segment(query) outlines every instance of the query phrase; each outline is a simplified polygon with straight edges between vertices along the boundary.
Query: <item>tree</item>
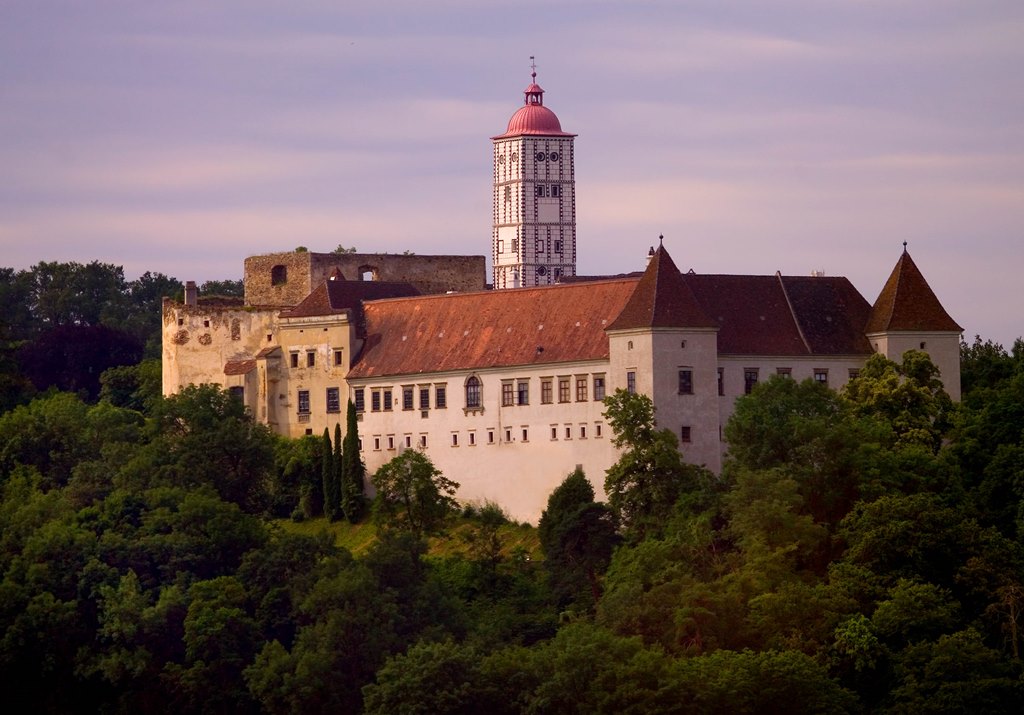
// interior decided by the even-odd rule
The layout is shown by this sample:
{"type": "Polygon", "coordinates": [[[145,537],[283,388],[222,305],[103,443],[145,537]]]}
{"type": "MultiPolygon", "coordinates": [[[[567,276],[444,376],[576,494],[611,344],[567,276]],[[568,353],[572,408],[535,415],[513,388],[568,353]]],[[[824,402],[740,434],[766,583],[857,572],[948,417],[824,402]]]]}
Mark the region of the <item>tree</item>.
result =
{"type": "Polygon", "coordinates": [[[353,254],[358,252],[355,246],[350,247],[346,247],[342,244],[340,244],[331,252],[338,254],[353,254]]]}
{"type": "Polygon", "coordinates": [[[100,395],[100,375],[109,368],[138,363],[143,353],[143,346],[136,338],[119,330],[100,325],[62,324],[47,330],[21,348],[18,356],[22,371],[40,391],[53,387],[65,391],[82,393],[88,400],[94,400],[100,395]]]}
{"type": "Polygon", "coordinates": [[[328,428],[325,427],[323,437],[321,470],[324,498],[324,515],[330,521],[336,521],[340,516],[340,497],[338,493],[334,463],[336,456],[333,450],[328,428]]]}
{"type": "Polygon", "coordinates": [[[843,393],[853,404],[857,414],[878,417],[890,425],[896,437],[896,447],[918,445],[937,451],[948,428],[952,402],[944,390],[937,369],[925,352],[910,349],[904,355],[899,365],[880,354],[871,355],[858,375],[843,387],[843,393]]]}
{"type": "Polygon", "coordinates": [[[595,501],[593,488],[581,469],[576,469],[552,492],[538,525],[538,535],[545,554],[545,562],[556,596],[563,605],[581,599],[590,610],[595,606],[601,595],[599,576],[607,569],[617,540],[613,515],[606,505],[595,501]],[[589,591],[589,599],[582,599],[580,595],[589,591]]]}
{"type": "Polygon", "coordinates": [[[346,427],[342,455],[341,493],[343,502],[342,507],[346,517],[350,523],[357,523],[366,515],[366,500],[364,495],[365,485],[365,466],[359,454],[359,443],[357,414],[354,403],[350,399],[347,406],[346,427]]]}
{"type": "Polygon", "coordinates": [[[635,537],[642,538],[648,531],[657,529],[666,522],[680,496],[696,486],[695,468],[685,464],[677,448],[678,442],[672,430],[656,428],[654,404],[648,396],[619,389],[605,399],[605,416],[614,431],[613,444],[624,451],[618,461],[608,469],[605,484],[610,506],[620,524],[635,537]]]}
{"type": "Polygon", "coordinates": [[[244,281],[240,279],[236,280],[227,279],[229,280],[212,280],[202,283],[199,288],[199,292],[203,295],[208,296],[235,297],[240,298],[244,297],[244,281]]]}
{"type": "Polygon", "coordinates": [[[380,467],[372,479],[377,494],[373,504],[374,520],[382,527],[408,531],[420,535],[435,532],[440,528],[445,520],[458,506],[454,496],[459,484],[443,476],[423,453],[415,450],[407,450],[380,467]]]}
{"type": "Polygon", "coordinates": [[[190,486],[211,485],[223,499],[237,504],[250,513],[262,512],[266,506],[273,461],[274,437],[267,427],[256,423],[241,401],[216,385],[188,385],[178,393],[159,401],[152,409],[151,439],[141,460],[129,466],[125,476],[140,483],[151,482],[190,486]]]}

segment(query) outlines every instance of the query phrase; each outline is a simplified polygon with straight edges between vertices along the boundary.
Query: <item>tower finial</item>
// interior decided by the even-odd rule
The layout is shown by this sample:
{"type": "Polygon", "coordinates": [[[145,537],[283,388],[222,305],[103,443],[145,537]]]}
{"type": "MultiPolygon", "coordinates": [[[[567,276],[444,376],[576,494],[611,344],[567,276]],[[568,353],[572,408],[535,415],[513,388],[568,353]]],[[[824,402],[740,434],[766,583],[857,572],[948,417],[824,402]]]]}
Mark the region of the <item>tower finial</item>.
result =
{"type": "Polygon", "coordinates": [[[530,55],[531,65],[531,77],[535,82],[536,76],[536,71],[535,56],[530,55]]]}
{"type": "Polygon", "coordinates": [[[907,245],[908,245],[906,240],[903,241],[903,245],[904,253],[908,252],[907,251],[907,245]]]}
{"type": "Polygon", "coordinates": [[[663,234],[659,234],[659,247],[662,247],[663,243],[663,234]]]}

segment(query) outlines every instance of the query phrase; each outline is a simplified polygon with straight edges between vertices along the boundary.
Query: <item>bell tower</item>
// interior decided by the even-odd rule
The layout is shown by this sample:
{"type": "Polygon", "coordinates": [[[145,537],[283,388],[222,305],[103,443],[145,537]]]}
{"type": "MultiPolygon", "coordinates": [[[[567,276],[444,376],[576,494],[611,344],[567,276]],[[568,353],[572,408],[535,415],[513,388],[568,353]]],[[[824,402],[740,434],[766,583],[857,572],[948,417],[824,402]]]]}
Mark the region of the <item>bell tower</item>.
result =
{"type": "Polygon", "coordinates": [[[531,82],[524,91],[524,105],[510,119],[505,133],[493,137],[493,231],[492,238],[493,288],[499,289],[554,284],[563,277],[576,275],[576,242],[574,156],[574,134],[563,132],[556,114],[543,105],[544,90],[536,83],[536,66],[532,64],[531,82]]]}

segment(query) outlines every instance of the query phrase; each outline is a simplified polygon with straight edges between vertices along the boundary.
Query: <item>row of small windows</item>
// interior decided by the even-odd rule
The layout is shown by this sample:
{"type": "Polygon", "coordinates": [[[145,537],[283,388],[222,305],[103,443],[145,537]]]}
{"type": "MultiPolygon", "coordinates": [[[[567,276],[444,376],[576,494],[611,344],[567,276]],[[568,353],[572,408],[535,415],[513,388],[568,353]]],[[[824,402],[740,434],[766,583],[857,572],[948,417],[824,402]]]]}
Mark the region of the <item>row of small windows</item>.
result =
{"type": "MultiPolygon", "coordinates": [[[[601,401],[606,397],[606,383],[604,374],[551,377],[540,379],[540,404],[549,404],[558,403],[601,401]]],[[[401,386],[401,409],[428,411],[431,407],[431,388],[434,393],[434,409],[443,409],[447,407],[447,384],[430,386],[401,386]]],[[[501,384],[501,405],[505,407],[530,405],[531,395],[531,378],[503,380],[501,384]]],[[[473,410],[483,408],[483,382],[478,376],[472,375],[465,380],[465,408],[473,410]]],[[[370,412],[394,410],[394,388],[370,388],[370,412]]],[[[354,393],[354,404],[358,412],[366,412],[366,393],[368,388],[355,388],[354,393]]]]}
{"type": "Polygon", "coordinates": [[[535,196],[538,198],[558,198],[562,196],[562,189],[561,185],[555,184],[550,185],[540,184],[535,185],[535,196]]]}
{"type": "MultiPolygon", "coordinates": [[[[550,437],[551,441],[580,439],[585,441],[590,433],[596,439],[603,438],[603,423],[596,422],[591,425],[586,423],[558,425],[550,425],[550,437]]],[[[517,440],[522,443],[529,443],[530,427],[525,425],[518,428],[506,427],[501,429],[489,428],[484,431],[485,437],[483,444],[492,445],[499,443],[499,435],[504,437],[500,443],[512,443],[517,440]]],[[[466,431],[464,441],[462,432],[455,431],[450,433],[450,447],[473,446],[480,444],[475,430],[466,431]]],[[[383,449],[394,450],[399,443],[395,435],[374,435],[372,439],[373,451],[379,451],[383,449]]],[[[428,448],[429,438],[428,433],[420,433],[415,442],[418,448],[424,449],[428,448]]],[[[401,441],[405,448],[413,448],[413,434],[404,434],[401,441]]]]}
{"type": "MultiPolygon", "coordinates": [[[[309,420],[311,412],[310,391],[303,389],[297,391],[297,412],[300,422],[309,420]]],[[[328,387],[325,391],[326,413],[340,413],[341,409],[340,396],[340,387],[328,387]]]]}
{"type": "MultiPolygon", "coordinates": [[[[301,351],[290,351],[290,367],[296,369],[302,366],[309,368],[316,366],[317,358],[317,352],[314,350],[305,350],[305,360],[301,360],[301,351]]],[[[343,351],[340,347],[332,350],[332,365],[336,367],[343,367],[343,351]]]]}

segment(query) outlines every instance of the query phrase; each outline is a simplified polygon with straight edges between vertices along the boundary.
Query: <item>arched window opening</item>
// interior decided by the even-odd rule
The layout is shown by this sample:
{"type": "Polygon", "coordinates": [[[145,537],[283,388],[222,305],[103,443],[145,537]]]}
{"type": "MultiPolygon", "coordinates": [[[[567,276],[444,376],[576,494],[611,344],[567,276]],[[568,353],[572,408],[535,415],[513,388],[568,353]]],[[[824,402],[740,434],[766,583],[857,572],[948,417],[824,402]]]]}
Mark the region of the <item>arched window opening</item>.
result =
{"type": "Polygon", "coordinates": [[[481,381],[475,376],[470,376],[467,380],[465,385],[466,395],[466,408],[481,408],[481,381]]]}
{"type": "Polygon", "coordinates": [[[379,271],[378,267],[369,265],[364,265],[359,268],[359,277],[361,281],[379,281],[379,271]]]}

